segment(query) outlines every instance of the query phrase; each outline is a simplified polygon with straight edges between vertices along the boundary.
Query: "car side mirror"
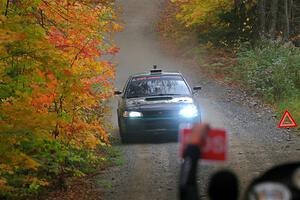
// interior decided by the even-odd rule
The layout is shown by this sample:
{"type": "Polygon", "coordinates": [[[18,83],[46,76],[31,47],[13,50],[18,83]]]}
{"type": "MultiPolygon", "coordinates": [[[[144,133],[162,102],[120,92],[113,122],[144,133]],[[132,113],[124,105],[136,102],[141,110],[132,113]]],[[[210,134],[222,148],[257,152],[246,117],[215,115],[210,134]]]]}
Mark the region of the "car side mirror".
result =
{"type": "Polygon", "coordinates": [[[202,89],[202,87],[200,86],[196,86],[192,88],[194,89],[192,90],[197,91],[202,89]]]}
{"type": "Polygon", "coordinates": [[[196,86],[194,87],[193,88],[193,94],[195,94],[200,90],[203,88],[200,86],[196,86]]]}
{"type": "Polygon", "coordinates": [[[114,91],[114,95],[121,95],[123,93],[120,91],[114,91]]]}

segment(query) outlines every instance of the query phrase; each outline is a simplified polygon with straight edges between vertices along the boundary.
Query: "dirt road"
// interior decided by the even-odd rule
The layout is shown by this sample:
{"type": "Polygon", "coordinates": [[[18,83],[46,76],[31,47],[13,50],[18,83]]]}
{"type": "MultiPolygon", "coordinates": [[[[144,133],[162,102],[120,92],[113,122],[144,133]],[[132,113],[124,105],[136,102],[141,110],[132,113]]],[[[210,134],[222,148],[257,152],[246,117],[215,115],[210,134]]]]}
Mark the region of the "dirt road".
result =
{"type": "MultiPolygon", "coordinates": [[[[198,97],[202,110],[203,121],[208,121],[215,127],[224,127],[230,132],[230,159],[224,166],[201,166],[198,180],[201,185],[202,197],[206,196],[205,190],[209,176],[215,169],[227,167],[233,170],[239,175],[242,185],[248,183],[250,178],[258,175],[263,171],[273,165],[287,161],[295,160],[300,158],[300,141],[296,134],[285,130],[278,130],[277,121],[272,117],[273,112],[250,99],[243,93],[227,87],[219,85],[201,75],[200,69],[186,64],[183,59],[165,54],[154,29],[163,6],[164,0],[123,0],[119,2],[123,8],[123,19],[126,24],[125,30],[117,36],[117,42],[121,49],[116,61],[118,64],[116,86],[121,89],[130,74],[149,70],[154,63],[166,70],[181,71],[192,85],[201,85],[203,89],[198,97]]],[[[164,143],[160,144],[145,144],[119,145],[123,153],[124,165],[110,169],[100,177],[106,183],[104,199],[115,200],[176,199],[177,193],[177,181],[179,168],[178,151],[178,143],[164,143]]],[[[117,121],[115,114],[113,119],[115,126],[117,121]]]]}

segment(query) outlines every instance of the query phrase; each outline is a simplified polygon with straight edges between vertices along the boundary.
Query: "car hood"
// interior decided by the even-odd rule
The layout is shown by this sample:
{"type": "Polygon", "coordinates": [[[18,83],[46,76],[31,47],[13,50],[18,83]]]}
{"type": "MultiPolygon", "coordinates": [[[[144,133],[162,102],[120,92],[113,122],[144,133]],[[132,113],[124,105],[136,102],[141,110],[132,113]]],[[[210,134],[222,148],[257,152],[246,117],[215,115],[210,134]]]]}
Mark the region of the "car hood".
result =
{"type": "Polygon", "coordinates": [[[160,107],[170,107],[187,104],[193,104],[194,102],[193,98],[188,96],[180,97],[162,96],[164,97],[155,97],[137,98],[127,99],[126,102],[126,107],[129,108],[141,108],[160,107]]]}

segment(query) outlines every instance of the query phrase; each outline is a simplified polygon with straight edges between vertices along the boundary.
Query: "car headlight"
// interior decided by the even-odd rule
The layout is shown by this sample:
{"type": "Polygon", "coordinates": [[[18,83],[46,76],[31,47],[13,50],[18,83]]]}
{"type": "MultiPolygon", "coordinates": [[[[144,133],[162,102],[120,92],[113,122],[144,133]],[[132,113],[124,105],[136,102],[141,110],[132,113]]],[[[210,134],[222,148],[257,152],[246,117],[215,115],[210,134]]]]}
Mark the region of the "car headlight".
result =
{"type": "Polygon", "coordinates": [[[198,110],[196,106],[194,105],[189,105],[185,107],[180,110],[179,114],[182,116],[186,118],[192,118],[198,116],[198,110]]]}
{"type": "Polygon", "coordinates": [[[140,112],[134,111],[126,111],[123,113],[123,117],[128,118],[128,117],[131,118],[136,118],[141,117],[144,115],[140,112]]]}

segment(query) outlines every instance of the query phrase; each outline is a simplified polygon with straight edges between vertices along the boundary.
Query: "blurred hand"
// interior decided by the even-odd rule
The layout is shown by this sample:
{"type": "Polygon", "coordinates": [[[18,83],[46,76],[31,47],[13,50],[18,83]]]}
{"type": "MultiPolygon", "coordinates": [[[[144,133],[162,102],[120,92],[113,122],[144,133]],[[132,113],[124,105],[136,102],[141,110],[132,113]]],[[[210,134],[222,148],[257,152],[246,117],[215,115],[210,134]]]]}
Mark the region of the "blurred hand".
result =
{"type": "Polygon", "coordinates": [[[187,141],[187,144],[194,145],[200,145],[200,146],[205,142],[208,132],[210,128],[208,124],[202,123],[197,123],[199,124],[195,124],[192,129],[192,132],[189,137],[187,141]]]}

